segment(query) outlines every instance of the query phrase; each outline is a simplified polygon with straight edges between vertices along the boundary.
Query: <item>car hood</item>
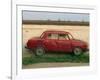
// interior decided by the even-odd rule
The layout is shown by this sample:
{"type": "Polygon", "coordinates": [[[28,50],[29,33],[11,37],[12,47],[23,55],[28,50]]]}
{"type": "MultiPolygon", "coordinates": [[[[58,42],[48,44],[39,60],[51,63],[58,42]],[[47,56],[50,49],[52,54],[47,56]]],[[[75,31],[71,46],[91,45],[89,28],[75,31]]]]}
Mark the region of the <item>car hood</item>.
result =
{"type": "Polygon", "coordinates": [[[33,37],[29,40],[38,40],[42,38],[39,37],[33,37]]]}

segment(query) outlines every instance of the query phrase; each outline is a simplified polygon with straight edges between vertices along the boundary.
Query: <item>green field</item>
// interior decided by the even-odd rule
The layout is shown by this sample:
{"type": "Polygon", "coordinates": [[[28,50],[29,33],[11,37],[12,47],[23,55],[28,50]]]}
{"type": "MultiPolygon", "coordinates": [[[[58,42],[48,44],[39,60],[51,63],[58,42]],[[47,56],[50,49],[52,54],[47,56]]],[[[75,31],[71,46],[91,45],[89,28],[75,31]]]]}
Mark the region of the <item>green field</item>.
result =
{"type": "Polygon", "coordinates": [[[29,52],[29,54],[27,53],[26,57],[24,54],[24,57],[22,59],[22,64],[25,65],[39,63],[47,63],[60,62],[65,62],[78,63],[89,63],[89,54],[84,54],[76,56],[74,55],[63,53],[46,53],[45,55],[41,56],[35,56],[34,54],[30,54],[29,52]]]}

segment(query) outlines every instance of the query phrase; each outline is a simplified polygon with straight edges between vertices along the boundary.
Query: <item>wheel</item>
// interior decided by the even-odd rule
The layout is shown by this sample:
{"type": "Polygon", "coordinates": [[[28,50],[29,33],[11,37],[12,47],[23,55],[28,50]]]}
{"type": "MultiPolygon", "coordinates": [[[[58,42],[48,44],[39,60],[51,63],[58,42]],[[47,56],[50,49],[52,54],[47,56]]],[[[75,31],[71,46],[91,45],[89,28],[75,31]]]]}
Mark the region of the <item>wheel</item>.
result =
{"type": "Polygon", "coordinates": [[[43,47],[37,47],[35,50],[35,55],[38,56],[42,56],[45,52],[43,47]]]}
{"type": "Polygon", "coordinates": [[[74,55],[81,55],[82,53],[82,49],[78,47],[76,47],[75,49],[74,47],[73,53],[74,51],[74,55]]]}

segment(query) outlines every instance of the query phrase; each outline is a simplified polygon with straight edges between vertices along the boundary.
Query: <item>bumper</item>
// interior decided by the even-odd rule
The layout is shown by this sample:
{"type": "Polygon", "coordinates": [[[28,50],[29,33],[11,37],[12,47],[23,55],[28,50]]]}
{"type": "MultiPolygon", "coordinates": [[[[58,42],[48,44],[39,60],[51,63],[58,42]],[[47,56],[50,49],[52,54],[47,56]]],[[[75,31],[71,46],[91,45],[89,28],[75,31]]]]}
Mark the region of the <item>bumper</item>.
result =
{"type": "Polygon", "coordinates": [[[26,49],[30,49],[26,46],[25,47],[26,49]]]}
{"type": "Polygon", "coordinates": [[[87,49],[83,49],[84,53],[86,51],[89,51],[88,47],[87,49]]]}

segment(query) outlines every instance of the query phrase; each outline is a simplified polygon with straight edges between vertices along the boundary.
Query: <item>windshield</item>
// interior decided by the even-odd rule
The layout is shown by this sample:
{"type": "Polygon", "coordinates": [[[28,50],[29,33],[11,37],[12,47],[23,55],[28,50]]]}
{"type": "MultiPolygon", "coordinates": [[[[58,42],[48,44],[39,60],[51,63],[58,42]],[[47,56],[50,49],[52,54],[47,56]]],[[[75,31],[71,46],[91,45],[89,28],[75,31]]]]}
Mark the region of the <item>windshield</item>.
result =
{"type": "Polygon", "coordinates": [[[43,38],[44,34],[44,32],[43,32],[40,37],[41,38],[43,38]]]}
{"type": "Polygon", "coordinates": [[[74,39],[72,35],[70,34],[68,34],[69,38],[70,39],[74,39]]]}

